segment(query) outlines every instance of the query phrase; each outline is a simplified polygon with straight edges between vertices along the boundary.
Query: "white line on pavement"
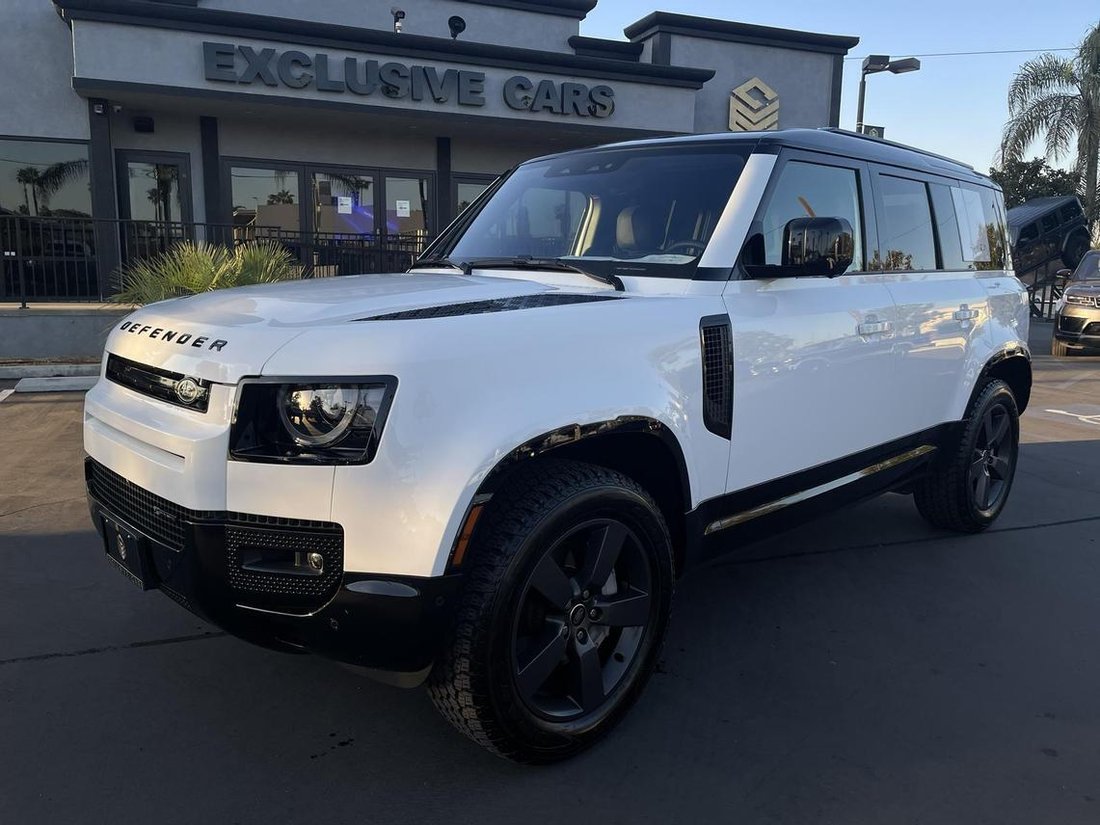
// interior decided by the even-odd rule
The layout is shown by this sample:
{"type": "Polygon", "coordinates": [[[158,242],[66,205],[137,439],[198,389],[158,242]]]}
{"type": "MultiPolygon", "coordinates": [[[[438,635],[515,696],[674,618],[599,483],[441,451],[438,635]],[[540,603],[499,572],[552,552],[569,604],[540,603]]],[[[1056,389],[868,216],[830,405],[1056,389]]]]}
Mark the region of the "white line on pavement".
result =
{"type": "Polygon", "coordinates": [[[0,402],[2,402],[9,396],[14,393],[14,389],[8,389],[6,390],[0,390],[0,402]]]}
{"type": "Polygon", "coordinates": [[[1100,426],[1100,414],[1096,415],[1085,415],[1069,412],[1062,410],[1048,409],[1044,412],[1072,417],[1083,423],[1093,424],[1100,426]]]}

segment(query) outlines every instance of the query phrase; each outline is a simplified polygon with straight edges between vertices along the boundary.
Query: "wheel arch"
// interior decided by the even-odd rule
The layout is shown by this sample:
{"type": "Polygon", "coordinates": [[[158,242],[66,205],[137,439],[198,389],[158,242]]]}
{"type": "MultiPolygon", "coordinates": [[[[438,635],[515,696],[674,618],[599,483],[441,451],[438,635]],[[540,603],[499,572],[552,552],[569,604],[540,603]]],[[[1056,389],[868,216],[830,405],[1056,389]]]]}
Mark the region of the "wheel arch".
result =
{"type": "Polygon", "coordinates": [[[1029,404],[1033,380],[1030,354],[1024,348],[1005,348],[993,356],[986,364],[972,392],[968,405],[967,410],[983,387],[989,380],[996,379],[1002,380],[1010,387],[1016,400],[1018,411],[1021,415],[1029,404]]]}
{"type": "Polygon", "coordinates": [[[451,549],[447,567],[453,570],[462,560],[466,544],[476,538],[477,516],[472,517],[474,509],[488,504],[495,492],[511,473],[546,458],[572,460],[596,465],[620,472],[638,482],[655,500],[669,528],[675,556],[676,572],[683,570],[686,542],[686,515],[691,505],[691,483],[683,450],[674,433],[663,422],[640,416],[623,416],[615,419],[585,424],[572,424],[549,431],[530,439],[512,450],[495,464],[478,487],[463,519],[462,526],[451,549]]]}

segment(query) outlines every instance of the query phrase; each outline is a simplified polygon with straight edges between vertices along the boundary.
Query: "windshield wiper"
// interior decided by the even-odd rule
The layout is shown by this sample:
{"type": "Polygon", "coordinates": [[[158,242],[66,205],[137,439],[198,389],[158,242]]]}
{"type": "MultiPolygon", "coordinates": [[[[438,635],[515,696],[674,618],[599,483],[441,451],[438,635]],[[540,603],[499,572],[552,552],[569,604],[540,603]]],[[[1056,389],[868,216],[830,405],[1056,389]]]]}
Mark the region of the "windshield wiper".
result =
{"type": "Polygon", "coordinates": [[[463,262],[462,267],[465,273],[469,274],[473,269],[502,268],[507,268],[533,270],[552,270],[578,273],[611,286],[617,291],[626,291],[623,283],[617,276],[601,274],[589,271],[560,258],[538,258],[530,256],[517,256],[515,257],[505,257],[474,259],[463,262]]]}

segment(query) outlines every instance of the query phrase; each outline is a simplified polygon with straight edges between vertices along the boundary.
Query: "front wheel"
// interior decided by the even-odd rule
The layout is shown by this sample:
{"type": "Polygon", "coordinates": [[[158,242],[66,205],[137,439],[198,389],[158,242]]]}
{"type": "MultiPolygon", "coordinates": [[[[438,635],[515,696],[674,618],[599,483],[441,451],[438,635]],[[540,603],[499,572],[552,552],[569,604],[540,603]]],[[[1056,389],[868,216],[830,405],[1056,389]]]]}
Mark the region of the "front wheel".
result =
{"type": "Polygon", "coordinates": [[[614,471],[576,462],[544,461],[516,473],[492,499],[469,556],[466,583],[451,644],[433,670],[428,689],[437,709],[460,731],[498,755],[522,762],[548,762],[565,758],[592,744],[616,724],[640,693],[656,663],[667,622],[672,592],[672,553],[668,530],[655,502],[636,482],[614,471]]]}
{"type": "Polygon", "coordinates": [[[961,432],[953,453],[943,456],[914,490],[914,498],[920,514],[934,526],[960,532],[975,533],[986,529],[998,516],[1006,503],[1014,477],[1019,445],[1019,417],[1014,395],[1005,381],[993,380],[986,384],[973,402],[961,426],[961,432]]]}

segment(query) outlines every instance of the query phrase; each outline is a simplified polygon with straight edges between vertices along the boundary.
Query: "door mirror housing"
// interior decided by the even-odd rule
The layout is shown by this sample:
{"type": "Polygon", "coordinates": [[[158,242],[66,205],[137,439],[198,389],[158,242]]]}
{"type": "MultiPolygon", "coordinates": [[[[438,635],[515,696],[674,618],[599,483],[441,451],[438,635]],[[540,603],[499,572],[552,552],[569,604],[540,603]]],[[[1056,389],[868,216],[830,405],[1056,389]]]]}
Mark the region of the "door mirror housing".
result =
{"type": "Polygon", "coordinates": [[[854,259],[854,234],[850,222],[843,218],[830,218],[808,217],[790,220],[784,228],[783,245],[782,274],[790,277],[805,276],[837,277],[847,271],[854,259]]]}

